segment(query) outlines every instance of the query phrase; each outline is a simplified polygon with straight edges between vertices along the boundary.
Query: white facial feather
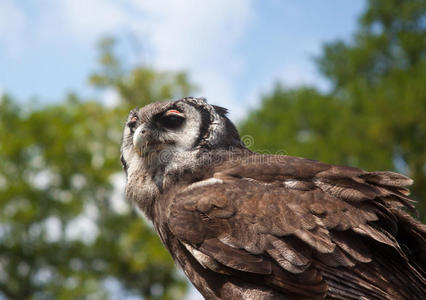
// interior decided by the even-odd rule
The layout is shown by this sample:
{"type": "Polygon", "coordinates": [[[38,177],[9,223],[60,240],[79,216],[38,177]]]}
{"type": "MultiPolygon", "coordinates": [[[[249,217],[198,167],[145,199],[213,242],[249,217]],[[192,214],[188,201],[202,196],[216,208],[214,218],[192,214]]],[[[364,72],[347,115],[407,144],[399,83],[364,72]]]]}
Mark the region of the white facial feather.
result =
{"type": "Polygon", "coordinates": [[[183,127],[177,131],[169,133],[170,138],[175,141],[175,149],[178,151],[185,151],[191,149],[193,145],[199,136],[200,132],[200,125],[202,121],[200,113],[193,107],[189,105],[186,105],[184,114],[185,116],[185,121],[183,127]]]}

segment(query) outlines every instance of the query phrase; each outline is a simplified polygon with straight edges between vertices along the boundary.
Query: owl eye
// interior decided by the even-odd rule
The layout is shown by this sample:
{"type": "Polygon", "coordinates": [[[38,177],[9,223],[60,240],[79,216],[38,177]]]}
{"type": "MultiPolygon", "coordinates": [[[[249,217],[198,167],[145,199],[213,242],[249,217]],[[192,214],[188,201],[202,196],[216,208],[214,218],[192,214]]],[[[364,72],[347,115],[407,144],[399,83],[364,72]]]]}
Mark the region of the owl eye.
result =
{"type": "Polygon", "coordinates": [[[176,110],[169,110],[160,117],[159,122],[160,126],[169,129],[175,129],[181,126],[185,120],[184,115],[180,112],[176,110]]]}

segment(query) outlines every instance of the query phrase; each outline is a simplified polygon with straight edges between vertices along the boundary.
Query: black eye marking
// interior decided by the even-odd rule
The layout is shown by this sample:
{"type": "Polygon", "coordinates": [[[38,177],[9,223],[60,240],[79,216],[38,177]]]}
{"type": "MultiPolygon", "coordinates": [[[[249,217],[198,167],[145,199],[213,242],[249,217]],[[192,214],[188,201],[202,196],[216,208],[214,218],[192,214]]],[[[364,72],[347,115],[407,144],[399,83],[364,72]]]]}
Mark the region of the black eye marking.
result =
{"type": "Polygon", "coordinates": [[[120,156],[120,160],[123,168],[127,176],[127,174],[128,167],[127,163],[124,158],[122,154],[120,156]]]}
{"type": "Polygon", "coordinates": [[[185,119],[184,114],[176,110],[169,110],[163,114],[159,119],[159,125],[164,128],[169,129],[176,129],[180,127],[183,123],[185,119]]]}
{"type": "Polygon", "coordinates": [[[160,119],[160,125],[168,129],[175,129],[181,126],[184,120],[184,118],[179,116],[169,115],[171,116],[165,116],[161,118],[160,119]]]}

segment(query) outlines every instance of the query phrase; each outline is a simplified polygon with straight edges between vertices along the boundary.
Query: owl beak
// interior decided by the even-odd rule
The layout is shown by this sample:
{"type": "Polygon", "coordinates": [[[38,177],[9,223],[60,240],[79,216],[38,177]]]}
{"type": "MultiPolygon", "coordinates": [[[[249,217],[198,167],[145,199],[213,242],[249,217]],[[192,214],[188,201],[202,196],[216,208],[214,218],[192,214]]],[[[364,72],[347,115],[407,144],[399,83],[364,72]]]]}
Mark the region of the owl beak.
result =
{"type": "Polygon", "coordinates": [[[134,133],[133,138],[133,145],[135,149],[139,156],[141,156],[143,155],[143,151],[142,151],[144,144],[144,134],[145,132],[144,125],[142,125],[138,127],[134,133]]]}

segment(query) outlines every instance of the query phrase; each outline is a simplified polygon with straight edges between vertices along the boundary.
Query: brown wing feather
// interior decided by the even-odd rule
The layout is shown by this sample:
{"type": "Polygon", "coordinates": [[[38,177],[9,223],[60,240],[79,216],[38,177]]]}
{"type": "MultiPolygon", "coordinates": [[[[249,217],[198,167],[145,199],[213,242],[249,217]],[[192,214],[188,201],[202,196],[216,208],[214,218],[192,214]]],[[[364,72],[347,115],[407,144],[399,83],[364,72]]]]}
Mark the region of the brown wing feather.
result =
{"type": "Polygon", "coordinates": [[[405,185],[412,183],[409,179],[399,174],[383,172],[368,173],[354,168],[334,166],[294,157],[254,155],[248,158],[226,163],[216,169],[213,176],[220,181],[213,184],[184,190],[176,195],[169,209],[170,230],[179,240],[190,245],[224,266],[231,273],[253,281],[257,284],[266,285],[281,292],[304,297],[323,297],[327,295],[343,299],[364,297],[370,299],[403,298],[409,295],[413,299],[422,299],[426,293],[426,282],[421,265],[425,259],[419,251],[409,251],[404,248],[415,247],[425,249],[426,230],[424,226],[402,211],[399,206],[412,207],[411,200],[407,199],[405,185]]]}

